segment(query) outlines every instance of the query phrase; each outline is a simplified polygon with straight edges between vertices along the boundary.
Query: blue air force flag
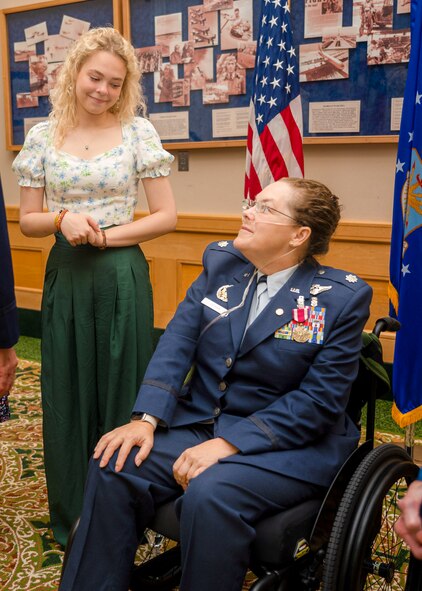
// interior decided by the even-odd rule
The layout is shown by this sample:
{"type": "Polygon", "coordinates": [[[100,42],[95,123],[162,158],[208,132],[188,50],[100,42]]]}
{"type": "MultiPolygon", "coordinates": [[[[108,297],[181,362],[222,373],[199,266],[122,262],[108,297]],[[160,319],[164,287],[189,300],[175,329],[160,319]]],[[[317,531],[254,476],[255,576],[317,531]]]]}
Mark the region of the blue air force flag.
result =
{"type": "Polygon", "coordinates": [[[422,101],[422,1],[412,0],[411,9],[411,52],[404,99],[396,165],[391,247],[389,296],[391,305],[391,314],[401,322],[401,328],[396,336],[393,371],[393,386],[394,402],[392,414],[395,421],[402,427],[413,423],[422,418],[422,319],[420,299],[422,294],[422,101]]]}

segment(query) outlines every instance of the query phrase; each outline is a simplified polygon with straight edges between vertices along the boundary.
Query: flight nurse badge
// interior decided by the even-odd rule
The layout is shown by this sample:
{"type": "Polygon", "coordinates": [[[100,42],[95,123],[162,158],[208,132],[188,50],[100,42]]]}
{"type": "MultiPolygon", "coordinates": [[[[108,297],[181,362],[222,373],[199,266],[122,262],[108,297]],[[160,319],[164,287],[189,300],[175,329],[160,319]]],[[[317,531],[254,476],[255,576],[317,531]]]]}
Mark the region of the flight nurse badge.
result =
{"type": "Polygon", "coordinates": [[[227,284],[229,285],[224,285],[219,288],[218,289],[216,293],[216,297],[220,300],[224,302],[228,302],[228,296],[227,289],[233,286],[232,284],[227,284]]]}

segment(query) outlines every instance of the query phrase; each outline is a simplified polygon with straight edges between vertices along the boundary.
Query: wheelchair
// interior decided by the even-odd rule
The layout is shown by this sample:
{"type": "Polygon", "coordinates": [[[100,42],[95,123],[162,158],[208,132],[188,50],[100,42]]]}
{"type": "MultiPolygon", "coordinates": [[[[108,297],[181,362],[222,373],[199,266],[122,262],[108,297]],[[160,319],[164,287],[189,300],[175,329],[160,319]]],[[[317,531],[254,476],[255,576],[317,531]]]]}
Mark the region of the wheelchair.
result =
{"type": "MultiPolygon", "coordinates": [[[[411,556],[408,548],[394,532],[393,526],[399,514],[396,501],[403,496],[410,482],[416,478],[419,469],[405,450],[395,444],[384,444],[374,448],[375,400],[389,389],[389,379],[382,362],[382,350],[378,337],[383,330],[396,331],[400,326],[397,321],[387,317],[377,320],[372,334],[363,334],[363,343],[358,376],[352,388],[348,410],[349,415],[360,427],[362,408],[367,405],[365,441],[351,454],[338,473],[323,499],[311,499],[289,509],[261,520],[256,526],[256,538],[251,550],[250,570],[256,578],[249,591],[346,591],[385,590],[422,591],[422,564],[411,556]]],[[[141,543],[147,543],[151,555],[133,568],[130,591],[169,591],[177,587],[181,575],[178,522],[172,501],[159,508],[141,543]]],[[[66,552],[63,569],[73,536],[71,533],[66,552]]]]}

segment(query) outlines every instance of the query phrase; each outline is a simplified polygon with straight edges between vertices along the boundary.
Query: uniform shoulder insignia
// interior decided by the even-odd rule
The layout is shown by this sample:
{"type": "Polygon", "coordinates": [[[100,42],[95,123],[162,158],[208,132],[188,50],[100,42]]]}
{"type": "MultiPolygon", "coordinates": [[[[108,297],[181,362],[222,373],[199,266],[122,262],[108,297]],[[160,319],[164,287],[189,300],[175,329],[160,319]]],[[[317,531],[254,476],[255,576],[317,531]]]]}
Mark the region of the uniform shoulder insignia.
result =
{"type": "Polygon", "coordinates": [[[215,241],[209,244],[208,247],[214,250],[231,250],[229,251],[235,250],[233,246],[233,241],[223,240],[219,240],[221,241],[215,241]]]}
{"type": "Polygon", "coordinates": [[[350,273],[344,270],[330,267],[323,267],[317,271],[317,275],[315,278],[315,283],[311,287],[311,295],[318,295],[313,293],[315,291],[320,291],[323,286],[319,284],[324,282],[324,287],[332,281],[336,283],[341,284],[355,290],[360,288],[364,282],[354,273],[350,273]]]}
{"type": "MultiPolygon", "coordinates": [[[[249,262],[243,254],[238,250],[235,247],[232,240],[222,240],[220,241],[215,241],[207,246],[207,250],[210,250],[216,253],[229,254],[245,262],[249,262]]],[[[222,258],[224,259],[227,257],[223,256],[222,258]]]]}

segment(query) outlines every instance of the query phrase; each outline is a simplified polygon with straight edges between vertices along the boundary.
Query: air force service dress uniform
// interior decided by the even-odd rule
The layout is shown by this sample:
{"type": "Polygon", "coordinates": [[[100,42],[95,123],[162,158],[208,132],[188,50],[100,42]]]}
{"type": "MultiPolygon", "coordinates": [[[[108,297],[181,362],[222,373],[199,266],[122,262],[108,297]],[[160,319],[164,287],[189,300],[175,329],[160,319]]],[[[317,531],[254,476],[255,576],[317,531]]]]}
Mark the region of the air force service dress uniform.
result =
{"type": "Polygon", "coordinates": [[[204,253],[202,274],[192,285],[159,343],[147,370],[133,412],[145,412],[160,418],[152,452],[138,470],[134,464],[135,449],[118,476],[111,467],[101,470],[94,461],[88,479],[84,511],[76,540],[76,548],[70,557],[61,590],[108,589],[128,589],[113,583],[121,580],[125,569],[123,554],[118,552],[112,568],[117,577],[93,579],[89,564],[90,551],[97,568],[99,560],[109,561],[118,546],[135,551],[138,537],[153,514],[155,506],[179,495],[178,508],[181,524],[183,575],[180,589],[232,591],[239,588],[247,566],[248,549],[254,538],[253,523],[263,515],[277,511],[315,494],[322,494],[348,455],[357,445],[359,433],[345,412],[351,385],[357,374],[362,330],[368,317],[372,291],[364,281],[344,271],[303,262],[245,331],[256,283],[255,268],[231,243],[224,241],[210,245],[204,253]],[[172,465],[183,450],[209,438],[222,436],[241,451],[222,460],[192,480],[184,494],[172,477],[172,465]],[[109,536],[110,552],[103,560],[97,548],[109,536]],[[209,555],[222,566],[213,573],[207,566],[209,555]],[[189,383],[183,384],[192,365],[194,370],[189,383]]]}

